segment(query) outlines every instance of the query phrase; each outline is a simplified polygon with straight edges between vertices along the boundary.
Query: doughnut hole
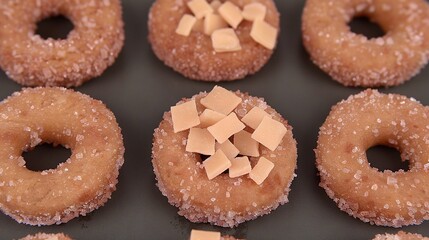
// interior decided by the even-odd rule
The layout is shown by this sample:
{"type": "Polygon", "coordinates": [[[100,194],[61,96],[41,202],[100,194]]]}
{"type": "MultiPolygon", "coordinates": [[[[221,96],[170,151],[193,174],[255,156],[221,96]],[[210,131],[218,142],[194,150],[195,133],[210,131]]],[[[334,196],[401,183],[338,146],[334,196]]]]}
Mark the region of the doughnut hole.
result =
{"type": "Polygon", "coordinates": [[[375,38],[382,37],[385,35],[385,31],[377,23],[370,20],[370,18],[363,16],[356,16],[348,23],[351,32],[362,35],[368,38],[369,39],[375,38]]]}
{"type": "Polygon", "coordinates": [[[60,164],[65,162],[71,155],[71,150],[64,147],[60,145],[56,146],[48,143],[43,143],[30,150],[23,153],[22,155],[26,163],[26,168],[32,171],[40,172],[41,171],[55,169],[60,164]]]}
{"type": "Polygon", "coordinates": [[[377,145],[370,148],[366,151],[366,154],[368,161],[372,167],[377,169],[381,172],[388,170],[395,172],[402,170],[407,172],[409,169],[409,161],[406,159],[402,159],[399,152],[394,148],[382,145],[377,145]]]}
{"type": "Polygon", "coordinates": [[[43,19],[38,22],[35,34],[36,34],[42,37],[40,38],[47,39],[51,38],[54,39],[67,39],[68,36],[70,32],[74,29],[74,25],[73,24],[68,18],[63,15],[57,15],[55,16],[51,16],[43,19]]]}

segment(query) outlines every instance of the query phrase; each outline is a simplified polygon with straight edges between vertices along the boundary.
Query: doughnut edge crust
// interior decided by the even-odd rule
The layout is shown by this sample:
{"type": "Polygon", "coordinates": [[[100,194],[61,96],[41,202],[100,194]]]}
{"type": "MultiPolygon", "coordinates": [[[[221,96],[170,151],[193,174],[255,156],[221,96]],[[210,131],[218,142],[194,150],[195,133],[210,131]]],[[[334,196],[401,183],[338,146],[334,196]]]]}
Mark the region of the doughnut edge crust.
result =
{"type": "Polygon", "coordinates": [[[398,233],[394,234],[387,234],[389,233],[383,234],[377,234],[374,238],[373,240],[429,240],[429,238],[423,236],[419,234],[408,233],[403,231],[399,231],[398,233]]]}
{"type": "MultiPolygon", "coordinates": [[[[174,134],[172,128],[171,116],[170,112],[166,112],[159,126],[154,132],[154,138],[152,152],[152,162],[158,187],[163,195],[167,197],[169,203],[179,208],[178,214],[193,222],[206,222],[223,227],[233,227],[245,222],[267,214],[279,206],[288,202],[288,196],[292,182],[296,176],[295,172],[297,155],[296,142],[292,135],[292,127],[272,108],[261,98],[253,97],[238,91],[234,93],[243,99],[243,103],[238,106],[235,112],[240,118],[254,106],[262,107],[277,120],[283,123],[288,130],[279,148],[272,152],[261,145],[261,156],[264,156],[275,162],[275,167],[263,184],[259,186],[246,176],[238,178],[230,178],[226,173],[209,181],[202,165],[199,154],[185,152],[185,144],[188,131],[181,132],[174,134]],[[263,196],[259,199],[254,195],[259,193],[263,196]],[[185,161],[186,165],[177,165],[185,161]]],[[[202,107],[199,100],[207,94],[203,91],[190,99],[196,99],[198,112],[201,113],[202,107]]],[[[254,166],[256,159],[251,158],[252,166],[254,166]]],[[[179,104],[191,100],[184,98],[179,104]]]]}
{"type": "Polygon", "coordinates": [[[104,205],[116,189],[120,169],[124,161],[124,148],[121,130],[117,123],[114,115],[101,101],[93,99],[87,95],[63,88],[53,87],[28,88],[15,93],[0,103],[0,114],[2,118],[0,122],[6,127],[0,128],[0,136],[16,136],[4,145],[11,146],[11,153],[1,151],[2,156],[9,154],[9,159],[2,158],[0,179],[3,189],[0,195],[0,209],[18,222],[33,225],[48,225],[65,223],[78,216],[83,216],[104,205]],[[62,145],[71,149],[72,154],[66,162],[59,164],[57,168],[38,172],[31,171],[25,168],[25,160],[21,157],[22,152],[33,148],[43,142],[62,145]],[[54,123],[51,129],[48,123],[53,119],[57,120],[62,118],[74,118],[75,121],[54,123]],[[47,116],[44,120],[33,119],[34,116],[47,116]],[[57,111],[63,116],[55,116],[48,114],[57,111]],[[93,146],[86,143],[93,142],[93,146]],[[76,109],[78,105],[81,109],[76,109]]]}
{"type": "Polygon", "coordinates": [[[384,0],[353,0],[349,1],[343,0],[336,1],[326,0],[308,0],[304,8],[302,19],[302,26],[303,44],[315,64],[335,80],[345,86],[376,87],[386,87],[399,85],[417,75],[429,60],[429,4],[423,0],[392,1],[384,0]],[[386,34],[381,37],[369,39],[362,35],[351,32],[347,23],[356,16],[367,16],[370,20],[379,24],[386,34]]]}
{"type": "Polygon", "coordinates": [[[427,176],[429,165],[426,157],[429,153],[429,123],[429,109],[415,100],[396,94],[382,94],[375,90],[368,89],[360,93],[353,95],[333,106],[330,113],[321,127],[315,151],[316,163],[320,177],[320,185],[341,210],[362,221],[381,226],[398,227],[409,225],[418,225],[424,220],[429,219],[429,192],[424,187],[429,180],[427,176]],[[401,170],[394,172],[387,170],[381,172],[369,165],[366,155],[366,149],[377,145],[383,145],[395,148],[400,152],[402,160],[410,160],[410,171],[401,170]]]}
{"type": "Polygon", "coordinates": [[[40,233],[36,233],[38,234],[30,235],[29,235],[23,238],[19,239],[20,240],[48,240],[52,239],[59,240],[72,240],[70,237],[62,233],[52,234],[40,233]]]}
{"type": "MultiPolygon", "coordinates": [[[[192,31],[188,37],[184,37],[175,33],[176,28],[182,15],[190,12],[187,8],[186,3],[190,0],[156,0],[150,8],[148,26],[149,32],[148,38],[154,53],[164,64],[170,67],[175,71],[190,79],[194,80],[215,82],[224,81],[232,81],[242,79],[259,71],[268,61],[271,57],[275,49],[271,50],[265,48],[250,38],[251,22],[244,21],[240,24],[236,31],[241,44],[242,50],[236,52],[216,53],[213,49],[210,37],[201,32],[192,31]]],[[[267,15],[265,20],[280,31],[280,15],[273,0],[256,0],[267,6],[267,15]]],[[[229,0],[238,6],[243,7],[246,3],[255,2],[248,0],[241,1],[236,0],[229,0]]]]}
{"type": "Polygon", "coordinates": [[[34,0],[24,0],[13,1],[7,0],[0,5],[0,22],[4,22],[0,26],[0,66],[11,79],[24,86],[51,86],[74,87],[79,86],[85,82],[99,76],[115,62],[124,44],[124,23],[122,19],[122,8],[120,0],[97,1],[84,3],[78,0],[46,0],[42,1],[34,0]],[[37,22],[48,17],[62,15],[70,19],[74,27],[66,39],[55,40],[51,38],[43,39],[35,33],[37,26],[37,22]]]}

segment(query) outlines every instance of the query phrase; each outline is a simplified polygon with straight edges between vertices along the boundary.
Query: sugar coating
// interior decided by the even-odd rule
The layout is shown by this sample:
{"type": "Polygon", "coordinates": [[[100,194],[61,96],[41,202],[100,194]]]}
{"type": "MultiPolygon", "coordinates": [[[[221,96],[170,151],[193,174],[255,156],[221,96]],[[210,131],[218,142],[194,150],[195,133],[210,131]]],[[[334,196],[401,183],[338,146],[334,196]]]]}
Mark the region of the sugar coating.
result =
{"type": "Polygon", "coordinates": [[[366,87],[393,86],[403,83],[417,74],[427,64],[429,55],[429,6],[426,0],[392,1],[388,0],[356,0],[352,1],[314,0],[308,0],[304,9],[302,20],[303,43],[311,57],[312,61],[335,80],[346,86],[362,86],[366,87]],[[347,24],[356,16],[366,16],[372,21],[380,25],[385,32],[385,36],[369,39],[362,35],[351,32],[347,24]]]}
{"type": "Polygon", "coordinates": [[[101,102],[93,99],[86,95],[63,88],[34,88],[15,93],[0,103],[0,150],[0,168],[2,172],[0,176],[0,209],[20,223],[32,225],[48,225],[65,223],[80,215],[85,215],[103,205],[110,197],[116,186],[119,169],[123,163],[124,148],[121,131],[112,112],[101,102]],[[27,170],[21,152],[30,150],[41,142],[45,142],[70,148],[72,153],[69,159],[55,168],[39,172],[27,170]]]}
{"type": "Polygon", "coordinates": [[[87,81],[102,74],[106,68],[112,65],[122,48],[124,40],[124,34],[121,5],[119,0],[94,1],[96,0],[82,1],[65,0],[61,1],[20,0],[16,1],[5,1],[0,6],[0,56],[0,66],[10,78],[25,86],[62,86],[67,87],[78,86],[87,81]],[[74,28],[65,40],[43,39],[35,33],[37,22],[48,17],[58,15],[64,15],[74,24],[74,28]]]}
{"type": "MultiPolygon", "coordinates": [[[[240,41],[242,50],[235,52],[218,53],[213,50],[211,38],[200,31],[193,31],[187,38],[174,33],[181,17],[185,14],[191,13],[186,4],[188,0],[157,0],[152,6],[149,15],[149,39],[153,50],[157,57],[169,66],[186,77],[196,80],[209,81],[229,81],[241,79],[248,75],[253,74],[260,70],[266,63],[272,55],[273,51],[265,48],[251,39],[250,34],[252,23],[247,21],[241,23],[235,31],[240,41]]],[[[279,29],[280,20],[278,11],[273,0],[256,0],[267,7],[267,14],[265,20],[273,26],[279,29]]],[[[231,2],[242,8],[250,1],[238,0],[231,0],[231,2]]]]}
{"type": "Polygon", "coordinates": [[[429,182],[427,165],[429,160],[429,118],[429,109],[418,102],[414,99],[394,94],[382,94],[375,90],[367,90],[342,101],[333,107],[325,122],[320,129],[316,153],[317,165],[321,179],[320,186],[324,188],[329,196],[336,202],[340,209],[365,222],[378,225],[396,227],[419,224],[424,220],[429,218],[429,191],[426,186],[429,182]],[[382,171],[370,166],[367,160],[366,149],[377,145],[385,145],[397,149],[401,154],[401,159],[410,161],[410,171],[401,170],[394,172],[388,170],[382,171]]]}
{"type": "Polygon", "coordinates": [[[52,234],[40,233],[36,233],[38,234],[31,235],[27,235],[27,236],[20,239],[21,240],[72,240],[70,237],[62,233],[52,234]]]}
{"type": "Polygon", "coordinates": [[[389,233],[383,234],[377,234],[374,238],[373,240],[429,240],[429,238],[427,237],[423,237],[422,235],[418,234],[407,233],[407,232],[400,231],[396,234],[387,234],[389,233]]]}
{"type": "MultiPolygon", "coordinates": [[[[296,160],[297,156],[296,143],[292,135],[292,127],[273,109],[261,98],[252,97],[247,94],[238,91],[234,93],[243,100],[234,112],[240,119],[249,111],[256,106],[266,111],[270,116],[283,124],[288,130],[280,146],[273,152],[262,146],[260,150],[262,156],[271,160],[276,166],[272,171],[269,176],[260,186],[256,184],[247,176],[231,178],[226,174],[222,174],[211,180],[208,179],[202,164],[201,155],[185,152],[187,131],[174,134],[171,121],[171,115],[168,111],[155,131],[152,152],[152,161],[159,189],[168,199],[169,203],[179,208],[179,214],[194,222],[206,222],[225,227],[234,227],[241,223],[269,213],[280,205],[288,202],[288,194],[290,190],[290,184],[295,176],[296,160]]],[[[204,92],[191,97],[196,100],[198,112],[202,112],[204,108],[199,101],[208,94],[204,92]]],[[[250,157],[251,166],[256,166],[258,158],[250,157]]],[[[189,98],[182,101],[189,101],[189,98]]]]}

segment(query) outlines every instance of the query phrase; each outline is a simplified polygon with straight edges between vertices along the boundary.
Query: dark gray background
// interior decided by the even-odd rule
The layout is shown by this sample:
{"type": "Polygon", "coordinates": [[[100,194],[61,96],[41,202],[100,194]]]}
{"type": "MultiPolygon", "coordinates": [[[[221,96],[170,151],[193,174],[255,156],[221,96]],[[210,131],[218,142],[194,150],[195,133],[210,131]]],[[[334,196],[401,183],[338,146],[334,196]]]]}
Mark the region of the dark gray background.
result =
{"type": "MultiPolygon", "coordinates": [[[[214,228],[206,224],[193,224],[176,214],[177,209],[169,205],[166,198],[162,196],[156,186],[151,161],[152,134],[162,117],[163,112],[183,97],[189,97],[201,91],[210,91],[215,84],[194,81],[186,79],[165,66],[154,55],[147,40],[147,16],[152,1],[132,0],[123,0],[124,16],[126,27],[126,40],[124,49],[114,65],[99,78],[91,81],[76,89],[104,102],[115,114],[123,132],[126,149],[124,165],[120,173],[118,188],[106,205],[85,217],[80,217],[60,226],[35,227],[19,224],[6,215],[0,213],[0,239],[15,239],[35,232],[64,232],[77,239],[187,239],[192,228],[217,230],[243,238],[253,239],[371,239],[377,233],[394,232],[398,230],[391,228],[373,226],[355,219],[340,211],[333,202],[318,185],[319,180],[314,163],[315,159],[313,151],[315,147],[319,128],[329,112],[331,106],[341,100],[362,90],[358,88],[347,88],[338,84],[312,64],[301,43],[300,21],[304,0],[275,1],[281,14],[281,33],[278,46],[272,58],[260,72],[243,80],[219,84],[229,89],[246,91],[255,96],[264,97],[268,103],[289,120],[298,143],[298,177],[293,181],[289,204],[280,207],[270,214],[240,225],[237,229],[214,228]]],[[[428,86],[429,68],[426,68],[411,81],[398,87],[380,90],[384,92],[400,93],[417,99],[429,106],[428,86]]],[[[0,71],[0,100],[22,88],[0,71]]],[[[404,227],[402,230],[429,235],[429,221],[418,226],[404,227]]],[[[381,149],[373,155],[389,166],[389,153],[381,149]]],[[[49,150],[41,154],[50,155],[49,150]]]]}

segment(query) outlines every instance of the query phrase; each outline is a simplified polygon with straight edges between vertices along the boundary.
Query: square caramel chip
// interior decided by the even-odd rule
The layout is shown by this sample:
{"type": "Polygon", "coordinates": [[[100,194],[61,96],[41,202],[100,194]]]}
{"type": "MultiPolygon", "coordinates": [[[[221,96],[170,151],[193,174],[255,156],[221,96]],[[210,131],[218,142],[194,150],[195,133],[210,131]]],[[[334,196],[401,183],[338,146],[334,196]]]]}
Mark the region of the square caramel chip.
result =
{"type": "Polygon", "coordinates": [[[228,26],[228,24],[226,22],[220,15],[211,13],[212,14],[208,14],[204,19],[204,32],[205,34],[210,36],[214,31],[220,29],[229,27],[228,26]]]}
{"type": "Polygon", "coordinates": [[[189,129],[196,126],[200,124],[200,120],[198,114],[195,100],[190,100],[190,101],[171,107],[171,111],[174,133],[175,133],[189,129]]]}
{"type": "Polygon", "coordinates": [[[234,30],[230,28],[223,28],[215,30],[214,30],[211,36],[213,49],[217,52],[229,52],[238,51],[242,49],[240,43],[240,42],[234,30]]]}
{"type": "Polygon", "coordinates": [[[206,128],[213,125],[221,120],[226,117],[226,115],[219,113],[210,109],[205,109],[201,115],[199,116],[200,120],[200,124],[199,127],[204,128],[206,128]]]}
{"type": "Polygon", "coordinates": [[[221,144],[225,142],[228,138],[244,129],[245,125],[238,119],[236,114],[235,113],[231,113],[225,118],[221,120],[215,124],[207,128],[207,129],[214,137],[221,144]]]}
{"type": "Polygon", "coordinates": [[[216,152],[219,149],[223,151],[224,153],[230,160],[235,158],[239,153],[239,150],[230,142],[232,141],[226,140],[225,142],[221,144],[217,142],[216,141],[215,148],[216,152]]]}
{"type": "Polygon", "coordinates": [[[192,0],[187,3],[187,4],[189,8],[194,15],[197,19],[201,19],[210,13],[213,13],[213,9],[209,3],[205,0],[192,0]]]}
{"type": "Polygon", "coordinates": [[[188,240],[221,240],[221,233],[219,232],[208,231],[196,230],[192,230],[191,233],[190,239],[188,240]]]}
{"type": "Polygon", "coordinates": [[[183,15],[176,29],[176,33],[183,36],[189,36],[190,33],[194,26],[196,22],[197,21],[195,17],[188,14],[184,14],[186,15],[183,15]]]}
{"type": "Polygon", "coordinates": [[[248,157],[244,156],[245,157],[238,157],[231,160],[232,165],[231,166],[229,169],[229,177],[232,178],[239,177],[244,175],[250,173],[251,169],[251,165],[248,157]]]}
{"type": "Polygon", "coordinates": [[[232,92],[224,88],[219,86],[215,86],[209,94],[205,97],[200,100],[201,104],[207,108],[220,113],[227,115],[233,111],[242,101],[242,99],[232,92]]]}
{"type": "Polygon", "coordinates": [[[264,117],[266,116],[271,118],[271,115],[270,115],[262,109],[258,107],[253,107],[241,120],[242,122],[253,129],[256,129],[259,125],[264,117]]]}
{"type": "Polygon", "coordinates": [[[259,19],[263,20],[265,17],[267,10],[266,6],[258,2],[252,2],[254,3],[250,3],[244,6],[242,13],[243,18],[249,21],[253,21],[257,19],[259,19]]]}
{"type": "Polygon", "coordinates": [[[216,14],[217,13],[218,8],[222,5],[222,4],[223,3],[218,0],[213,0],[210,4],[216,14]]]}
{"type": "Polygon", "coordinates": [[[263,157],[261,157],[255,167],[250,171],[249,176],[249,177],[259,185],[261,185],[269,175],[272,170],[274,167],[274,163],[263,157]]]}
{"type": "Polygon", "coordinates": [[[229,1],[225,1],[218,9],[218,12],[229,25],[235,29],[236,29],[243,19],[242,12],[238,6],[229,1]]]}
{"type": "Polygon", "coordinates": [[[215,140],[213,136],[209,133],[207,129],[195,128],[191,128],[189,132],[186,148],[186,151],[189,152],[199,153],[205,155],[213,155],[215,152],[215,140]]]}
{"type": "Polygon", "coordinates": [[[272,151],[273,151],[278,147],[287,131],[287,129],[282,123],[275,120],[269,117],[265,116],[261,122],[252,135],[252,138],[260,143],[272,151]]]}
{"type": "Polygon", "coordinates": [[[263,20],[259,19],[256,19],[253,23],[250,35],[253,39],[254,40],[266,48],[271,50],[274,49],[277,40],[278,30],[263,20]]]}
{"type": "Polygon", "coordinates": [[[210,180],[221,174],[225,171],[231,166],[231,162],[222,151],[223,150],[217,150],[214,155],[213,155],[206,159],[203,163],[204,168],[209,179],[210,180]]]}
{"type": "Polygon", "coordinates": [[[252,134],[244,130],[239,132],[234,135],[234,144],[237,149],[239,149],[239,153],[242,155],[254,157],[258,157],[260,156],[259,149],[259,143],[255,140],[251,138],[252,134]]]}

